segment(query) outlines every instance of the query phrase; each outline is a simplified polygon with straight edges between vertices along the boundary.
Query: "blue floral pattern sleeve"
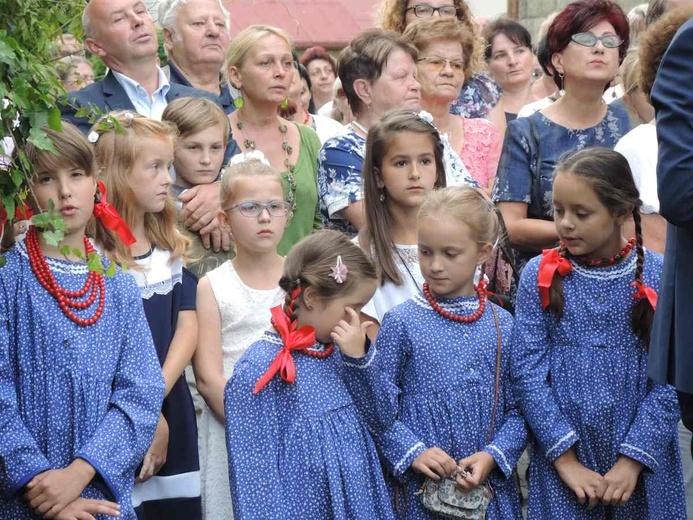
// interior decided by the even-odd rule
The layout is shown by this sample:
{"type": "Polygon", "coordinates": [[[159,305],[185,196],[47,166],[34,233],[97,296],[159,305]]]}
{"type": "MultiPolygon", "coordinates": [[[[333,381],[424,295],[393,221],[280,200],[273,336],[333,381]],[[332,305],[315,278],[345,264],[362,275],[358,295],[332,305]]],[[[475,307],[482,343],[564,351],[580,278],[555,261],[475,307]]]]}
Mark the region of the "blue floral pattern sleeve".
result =
{"type": "Polygon", "coordinates": [[[324,227],[341,231],[353,238],[357,233],[356,228],[340,215],[341,211],[353,203],[363,199],[362,182],[362,171],[365,154],[365,146],[366,140],[362,137],[351,127],[347,127],[343,134],[328,140],[320,150],[318,158],[318,184],[320,209],[324,227]]]}
{"type": "Polygon", "coordinates": [[[501,88],[495,81],[485,74],[473,74],[462,88],[458,99],[451,104],[450,113],[467,118],[488,118],[488,114],[499,101],[501,93],[501,88]]]}

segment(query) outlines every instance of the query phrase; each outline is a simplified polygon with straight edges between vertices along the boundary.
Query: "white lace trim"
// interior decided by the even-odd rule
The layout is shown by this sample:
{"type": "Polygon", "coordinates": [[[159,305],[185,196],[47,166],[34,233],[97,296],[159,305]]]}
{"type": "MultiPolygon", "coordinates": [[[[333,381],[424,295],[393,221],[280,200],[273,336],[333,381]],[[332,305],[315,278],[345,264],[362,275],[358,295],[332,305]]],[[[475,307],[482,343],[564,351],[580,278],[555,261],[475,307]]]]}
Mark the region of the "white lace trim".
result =
{"type": "MultiPolygon", "coordinates": [[[[45,257],[46,262],[52,271],[68,274],[89,274],[89,269],[87,264],[82,262],[75,262],[63,261],[49,257],[45,257]]],[[[16,248],[19,254],[25,259],[29,260],[28,251],[26,247],[25,239],[21,239],[16,242],[16,248]]]]}
{"type": "Polygon", "coordinates": [[[346,360],[342,360],[344,364],[358,369],[365,369],[369,367],[373,362],[376,356],[377,352],[374,345],[371,345],[371,349],[366,355],[367,361],[364,363],[353,363],[346,360]]]}
{"type": "Polygon", "coordinates": [[[576,435],[574,431],[571,431],[563,437],[553,446],[546,452],[546,457],[549,457],[551,453],[561,446],[561,445],[572,437],[576,435]]]}
{"type": "MultiPolygon", "coordinates": [[[[444,303],[439,302],[440,306],[444,309],[459,315],[459,311],[476,311],[479,307],[479,301],[475,298],[474,300],[457,302],[453,303],[443,302],[444,303]]],[[[429,310],[433,310],[431,306],[424,296],[418,294],[413,297],[414,303],[423,308],[429,310]]]]}
{"type": "Polygon", "coordinates": [[[422,442],[418,442],[410,448],[405,454],[400,461],[396,464],[394,468],[396,473],[401,473],[401,467],[414,452],[420,448],[424,448],[426,446],[422,442]]]}
{"type": "Polygon", "coordinates": [[[658,467],[658,461],[652,456],[646,452],[639,448],[635,446],[629,444],[623,443],[621,446],[628,449],[635,451],[645,456],[649,459],[654,463],[654,467],[658,467]]]}
{"type": "Polygon", "coordinates": [[[602,268],[589,267],[576,261],[571,258],[571,263],[576,274],[592,279],[609,280],[620,278],[626,275],[634,276],[636,265],[637,254],[634,250],[626,261],[626,262],[610,268],[602,268]]]}
{"type": "MultiPolygon", "coordinates": [[[[270,343],[278,345],[283,347],[283,342],[281,338],[277,335],[268,331],[266,331],[260,339],[270,343]]],[[[317,342],[312,346],[307,349],[308,350],[318,352],[324,352],[327,346],[317,342]]]]}
{"type": "Polygon", "coordinates": [[[504,453],[497,446],[493,445],[488,445],[487,448],[488,449],[493,451],[499,455],[508,472],[512,472],[512,467],[509,465],[504,453]]]}
{"type": "Polygon", "coordinates": [[[150,285],[145,286],[143,285],[139,287],[141,296],[143,299],[147,300],[156,294],[159,295],[167,295],[174,289],[175,285],[182,282],[182,273],[174,275],[169,279],[150,285]]]}

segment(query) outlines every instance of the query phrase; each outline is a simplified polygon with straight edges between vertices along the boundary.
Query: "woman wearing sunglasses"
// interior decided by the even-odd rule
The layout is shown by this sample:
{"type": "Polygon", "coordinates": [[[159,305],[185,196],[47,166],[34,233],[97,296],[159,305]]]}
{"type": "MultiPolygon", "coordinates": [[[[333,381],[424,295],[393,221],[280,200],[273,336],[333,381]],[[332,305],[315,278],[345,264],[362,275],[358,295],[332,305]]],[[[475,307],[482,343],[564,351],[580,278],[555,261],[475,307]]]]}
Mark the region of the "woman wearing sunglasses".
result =
{"type": "Polygon", "coordinates": [[[553,220],[552,189],[552,175],[559,158],[566,153],[593,146],[612,148],[629,130],[628,114],[625,110],[606,104],[602,99],[602,94],[616,73],[627,52],[629,30],[627,17],[617,4],[608,0],[580,0],[570,4],[558,14],[548,30],[547,41],[554,82],[565,93],[559,100],[531,116],[510,122],[507,129],[499,166],[494,198],[505,220],[511,245],[514,249],[518,269],[543,249],[554,247],[558,240],[553,220]]]}
{"type": "Polygon", "coordinates": [[[417,78],[421,86],[421,107],[433,115],[435,125],[444,137],[448,139],[453,150],[458,153],[469,172],[482,189],[489,191],[495,177],[502,143],[499,135],[492,123],[485,119],[464,117],[452,114],[450,110],[451,104],[457,100],[465,78],[469,76],[477,41],[467,26],[452,17],[432,17],[418,23],[409,25],[403,35],[404,39],[415,46],[419,52],[417,63],[417,78]]]}
{"type": "MultiPolygon", "coordinates": [[[[402,34],[407,28],[416,23],[431,19],[447,18],[456,19],[466,26],[475,39],[477,38],[477,28],[468,4],[463,0],[381,0],[376,23],[379,28],[402,34]]],[[[485,118],[498,101],[500,94],[500,86],[487,75],[482,73],[477,73],[481,68],[481,64],[476,62],[475,56],[470,56],[471,61],[461,89],[458,89],[458,96],[450,105],[451,113],[470,118],[485,118]]]]}

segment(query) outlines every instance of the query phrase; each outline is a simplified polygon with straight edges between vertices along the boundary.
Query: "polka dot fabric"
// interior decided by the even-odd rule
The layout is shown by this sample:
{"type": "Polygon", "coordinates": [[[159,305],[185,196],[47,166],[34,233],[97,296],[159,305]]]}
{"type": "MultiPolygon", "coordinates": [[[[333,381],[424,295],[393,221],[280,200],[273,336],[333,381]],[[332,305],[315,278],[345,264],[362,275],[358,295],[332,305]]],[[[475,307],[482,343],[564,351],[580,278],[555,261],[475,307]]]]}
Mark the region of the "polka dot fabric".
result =
{"type": "MultiPolygon", "coordinates": [[[[85,459],[97,470],[97,476],[83,493],[82,497],[113,500],[121,504],[121,519],[136,519],[131,503],[135,467],[141,462],[153,437],[164,393],[164,383],[137,288],[131,277],[120,272],[113,277],[105,277],[106,301],[103,315],[97,323],[88,327],[78,326],[63,314],[56,301],[39,283],[31,270],[24,242],[20,240],[6,256],[8,262],[0,271],[0,450],[0,491],[5,497],[0,503],[0,516],[3,520],[38,519],[21,498],[22,488],[33,476],[46,470],[64,468],[78,457],[85,459]]],[[[82,287],[88,272],[86,264],[49,259],[49,264],[59,284],[67,289],[76,290],[82,287]]]]}
{"type": "MultiPolygon", "coordinates": [[[[537,285],[537,276],[540,257],[532,258],[523,272],[517,298],[516,324],[513,336],[513,370],[517,381],[516,390],[525,417],[535,436],[531,456],[528,518],[640,520],[645,519],[686,519],[681,465],[677,440],[678,407],[676,393],[672,387],[655,384],[646,377],[647,352],[631,327],[631,311],[636,302],[631,296],[637,257],[632,254],[621,264],[608,267],[591,267],[572,261],[573,271],[564,278],[565,310],[562,320],[557,324],[554,315],[542,311],[537,285]],[[597,505],[592,511],[581,505],[553,468],[553,461],[571,446],[575,448],[578,458],[583,465],[603,475],[612,468],[621,453],[645,465],[633,495],[623,507],[597,505]]],[[[662,264],[661,255],[645,251],[644,282],[658,291],[662,264]]]]}
{"type": "MultiPolygon", "coordinates": [[[[243,520],[283,520],[289,518],[320,520],[389,520],[393,517],[374,443],[360,417],[344,383],[343,364],[337,348],[324,360],[295,352],[296,379],[294,384],[287,384],[276,375],[257,395],[252,393],[256,381],[263,375],[282,346],[280,336],[267,331],[260,341],[255,342],[239,361],[225,389],[226,437],[229,465],[229,476],[234,517],[243,520]]],[[[324,345],[316,344],[314,350],[324,351],[324,345]]]]}
{"type": "MultiPolygon", "coordinates": [[[[372,429],[379,452],[392,476],[406,485],[409,501],[405,512],[396,512],[396,519],[435,519],[439,517],[425,510],[417,493],[424,481],[424,477],[411,469],[412,462],[427,448],[438,447],[457,460],[484,450],[493,457],[498,467],[490,475],[495,494],[487,515],[488,520],[522,518],[519,492],[513,470],[526,445],[527,431],[510,390],[509,373],[509,343],[513,320],[509,313],[497,307],[503,343],[502,347],[500,392],[494,434],[487,444],[494,397],[497,335],[490,303],[479,319],[471,323],[458,323],[440,316],[420,294],[395,307],[385,315],[375,345],[364,358],[347,360],[348,376],[357,403],[372,429]],[[377,379],[374,374],[381,374],[381,394],[389,403],[374,405],[372,397],[364,390],[359,391],[356,385],[368,386],[365,376],[377,379]]],[[[470,315],[478,309],[479,302],[477,296],[437,300],[444,309],[457,315],[470,315]]],[[[390,490],[394,495],[394,484],[390,490]]]]}

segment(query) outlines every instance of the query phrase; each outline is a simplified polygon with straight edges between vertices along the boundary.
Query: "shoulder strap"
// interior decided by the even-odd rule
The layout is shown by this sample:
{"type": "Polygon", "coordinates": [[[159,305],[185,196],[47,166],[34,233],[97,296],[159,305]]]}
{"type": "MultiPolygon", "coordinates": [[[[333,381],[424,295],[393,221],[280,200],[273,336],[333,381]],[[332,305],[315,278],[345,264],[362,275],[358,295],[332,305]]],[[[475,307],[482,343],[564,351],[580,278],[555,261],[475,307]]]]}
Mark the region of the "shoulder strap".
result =
{"type": "Polygon", "coordinates": [[[543,197],[541,190],[541,151],[538,131],[532,117],[529,118],[531,137],[534,142],[535,148],[535,160],[530,164],[531,184],[531,201],[528,208],[528,214],[533,205],[536,207],[541,207],[541,201],[543,197]]]}
{"type": "Polygon", "coordinates": [[[486,442],[488,444],[491,440],[493,436],[499,398],[500,384],[501,361],[502,347],[502,335],[499,320],[495,306],[491,303],[491,308],[493,315],[496,332],[497,343],[495,365],[494,397],[489,430],[486,442]]]}

